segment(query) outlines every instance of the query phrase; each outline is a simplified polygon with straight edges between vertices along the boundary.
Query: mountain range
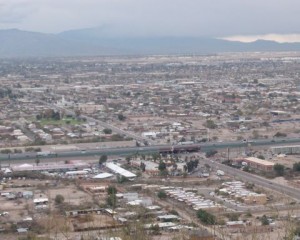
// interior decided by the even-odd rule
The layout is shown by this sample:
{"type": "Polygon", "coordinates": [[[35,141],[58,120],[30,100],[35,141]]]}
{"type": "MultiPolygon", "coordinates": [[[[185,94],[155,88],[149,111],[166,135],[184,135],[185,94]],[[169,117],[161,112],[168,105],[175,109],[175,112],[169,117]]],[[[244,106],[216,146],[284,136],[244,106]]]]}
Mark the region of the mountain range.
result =
{"type": "Polygon", "coordinates": [[[242,52],[265,51],[300,51],[300,43],[279,43],[271,41],[266,41],[260,40],[250,43],[235,42],[209,37],[132,37],[114,36],[107,34],[99,28],[84,29],[67,31],[57,34],[49,34],[34,32],[24,31],[16,29],[0,30],[0,58],[15,57],[49,57],[72,56],[120,55],[133,55],[156,54],[212,54],[224,52],[242,52]]]}

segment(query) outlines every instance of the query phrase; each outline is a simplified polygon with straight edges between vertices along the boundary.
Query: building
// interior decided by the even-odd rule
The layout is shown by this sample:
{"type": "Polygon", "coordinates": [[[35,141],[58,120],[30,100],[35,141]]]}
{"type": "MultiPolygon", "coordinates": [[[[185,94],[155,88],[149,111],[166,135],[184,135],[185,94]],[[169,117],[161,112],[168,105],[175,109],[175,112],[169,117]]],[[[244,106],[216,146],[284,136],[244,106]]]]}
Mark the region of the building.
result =
{"type": "Polygon", "coordinates": [[[244,162],[245,163],[250,167],[254,169],[255,169],[268,172],[273,171],[274,163],[269,161],[260,159],[258,158],[253,157],[250,157],[246,158],[234,159],[233,162],[241,164],[244,162]]]}
{"type": "Polygon", "coordinates": [[[106,163],[106,165],[105,166],[113,172],[118,174],[131,180],[136,178],[136,175],[133,173],[123,168],[122,168],[115,164],[111,162],[110,163],[106,163]]]}

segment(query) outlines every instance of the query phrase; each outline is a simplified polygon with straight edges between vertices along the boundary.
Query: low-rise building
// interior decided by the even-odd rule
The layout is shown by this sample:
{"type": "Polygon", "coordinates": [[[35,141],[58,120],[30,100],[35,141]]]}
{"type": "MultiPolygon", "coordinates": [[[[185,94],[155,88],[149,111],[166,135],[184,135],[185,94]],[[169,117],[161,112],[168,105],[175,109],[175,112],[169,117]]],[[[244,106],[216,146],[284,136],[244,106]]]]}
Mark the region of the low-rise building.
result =
{"type": "Polygon", "coordinates": [[[248,157],[246,158],[242,158],[234,159],[233,162],[241,164],[244,162],[245,163],[250,167],[255,169],[268,172],[273,171],[274,163],[266,160],[259,159],[259,158],[252,157],[248,157]]]}

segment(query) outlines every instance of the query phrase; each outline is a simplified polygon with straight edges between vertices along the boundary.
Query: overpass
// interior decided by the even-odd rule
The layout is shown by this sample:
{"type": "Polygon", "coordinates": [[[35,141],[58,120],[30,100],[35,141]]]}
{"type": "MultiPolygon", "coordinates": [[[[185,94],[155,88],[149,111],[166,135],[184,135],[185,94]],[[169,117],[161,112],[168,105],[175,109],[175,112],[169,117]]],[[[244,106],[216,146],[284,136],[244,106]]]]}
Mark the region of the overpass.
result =
{"type": "MultiPolygon", "coordinates": [[[[197,151],[202,150],[200,151],[206,152],[213,149],[218,150],[218,149],[237,148],[265,146],[271,146],[287,144],[291,144],[300,143],[300,138],[287,138],[283,139],[269,139],[257,140],[249,142],[239,141],[217,142],[197,143],[193,144],[181,145],[154,145],[139,147],[128,147],[100,148],[102,149],[94,148],[82,150],[72,150],[58,151],[48,156],[39,156],[39,158],[52,158],[75,157],[87,156],[104,155],[128,155],[143,154],[160,153],[185,152],[197,151]]],[[[17,160],[35,159],[37,157],[37,153],[33,152],[28,153],[10,154],[0,154],[0,161],[17,160]]]]}

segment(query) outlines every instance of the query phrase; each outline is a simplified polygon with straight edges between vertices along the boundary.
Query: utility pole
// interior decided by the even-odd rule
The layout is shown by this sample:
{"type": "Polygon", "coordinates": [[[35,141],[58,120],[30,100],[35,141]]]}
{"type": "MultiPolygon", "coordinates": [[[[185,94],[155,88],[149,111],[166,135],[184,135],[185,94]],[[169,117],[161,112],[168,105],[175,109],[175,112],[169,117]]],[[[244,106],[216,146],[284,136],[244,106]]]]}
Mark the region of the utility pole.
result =
{"type": "Polygon", "coordinates": [[[230,150],[231,149],[227,148],[227,159],[229,162],[230,158],[230,150]]]}

